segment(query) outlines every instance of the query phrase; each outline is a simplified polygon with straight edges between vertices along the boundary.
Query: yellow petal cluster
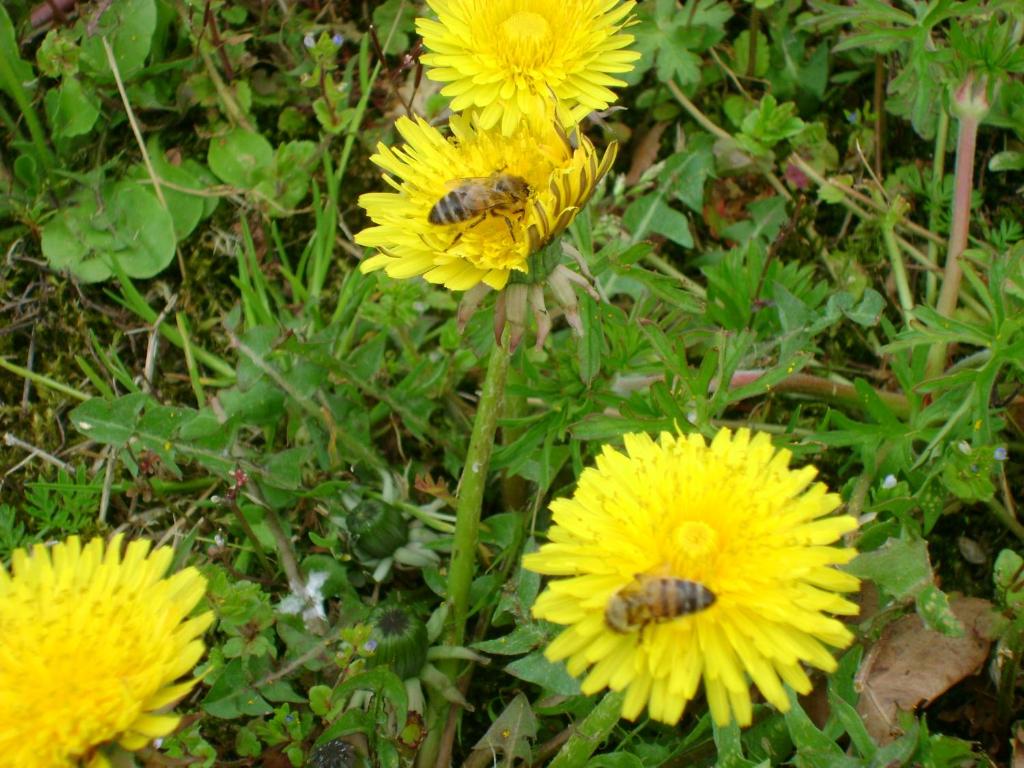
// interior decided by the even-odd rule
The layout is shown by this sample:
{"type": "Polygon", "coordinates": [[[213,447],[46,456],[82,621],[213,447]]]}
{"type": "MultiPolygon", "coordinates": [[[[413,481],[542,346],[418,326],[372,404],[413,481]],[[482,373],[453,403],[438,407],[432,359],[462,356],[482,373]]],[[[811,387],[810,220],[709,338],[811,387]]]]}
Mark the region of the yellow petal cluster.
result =
{"type": "Polygon", "coordinates": [[[360,264],[363,273],[382,269],[392,278],[407,278],[421,275],[429,282],[442,284],[453,290],[468,290],[481,282],[495,289],[503,289],[513,271],[527,272],[527,258],[563,231],[594,192],[595,186],[614,161],[614,144],[600,157],[591,142],[581,135],[570,139],[555,122],[522,122],[510,136],[480,128],[469,115],[457,115],[451,119],[451,136],[446,137],[422,119],[401,118],[395,125],[406,144],[395,148],[380,144],[371,160],[385,171],[384,180],[396,191],[364,194],[358,200],[374,224],[358,233],[355,239],[359,244],[376,248],[378,253],[360,264]],[[429,221],[430,210],[455,187],[468,181],[487,184],[497,173],[517,176],[529,183],[529,195],[516,210],[475,215],[458,222],[437,225],[429,221]]]}
{"type": "Polygon", "coordinates": [[[646,707],[653,719],[675,724],[702,683],[711,713],[717,724],[752,722],[751,680],[766,700],[784,712],[790,706],[786,687],[807,694],[812,686],[803,664],[831,672],[837,666],[829,647],[843,648],[853,640],[849,630],[830,614],[855,615],[857,606],[837,593],[856,591],[859,580],[835,567],[854,558],[855,549],[832,545],[857,526],[854,517],[833,514],[841,500],[816,481],[814,467],[789,468],[790,452],[775,449],[767,435],[722,429],[708,445],[699,435],[675,436],[664,432],[657,441],[644,434],[625,435],[625,453],[606,446],[593,467],[583,470],[574,497],[554,500],[550,542],[523,559],[526,568],[555,577],[534,604],[534,616],[567,626],[545,651],[550,660],[566,660],[570,674],[585,675],[581,689],[588,694],[607,688],[625,692],[623,716],[635,720],[646,707]],[[624,588],[646,578],[680,579],[700,583],[717,598],[710,607],[662,621],[649,620],[629,632],[614,631],[605,620],[606,606],[624,588]]]}
{"type": "Polygon", "coordinates": [[[630,71],[641,54],[627,49],[634,37],[624,32],[635,2],[615,0],[429,0],[438,20],[417,19],[417,28],[429,53],[421,57],[430,79],[446,84],[441,93],[452,98],[453,111],[476,110],[483,130],[500,124],[501,132],[509,136],[522,119],[547,112],[552,93],[576,123],[590,111],[604,109],[616,99],[611,87],[626,85],[614,75],[630,71]]]}
{"type": "Polygon", "coordinates": [[[174,553],[169,547],[150,550],[149,541],[131,541],[121,558],[122,536],[116,536],[107,546],[98,538],[83,547],[76,536],[47,549],[38,544],[30,553],[20,549],[13,553],[10,574],[0,565],[0,764],[28,768],[108,765],[99,748],[113,741],[132,751],[175,730],[180,718],[166,710],[193,689],[195,679],[179,680],[190,673],[205,649],[200,637],[213,621],[212,613],[187,618],[204,594],[205,580],[193,567],[164,578],[174,553]]]}

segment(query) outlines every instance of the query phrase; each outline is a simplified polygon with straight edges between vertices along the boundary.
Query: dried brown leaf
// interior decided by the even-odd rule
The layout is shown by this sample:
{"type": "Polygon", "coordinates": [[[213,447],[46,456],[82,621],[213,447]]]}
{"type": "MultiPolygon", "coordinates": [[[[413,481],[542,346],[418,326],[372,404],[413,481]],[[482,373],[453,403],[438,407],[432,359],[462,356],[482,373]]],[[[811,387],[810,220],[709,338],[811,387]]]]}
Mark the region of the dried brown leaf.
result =
{"type": "Polygon", "coordinates": [[[629,169],[625,178],[626,186],[632,186],[638,183],[643,173],[655,163],[659,154],[661,138],[669,123],[664,121],[653,124],[650,128],[638,141],[633,152],[629,169]]]}
{"type": "Polygon", "coordinates": [[[864,659],[857,677],[857,684],[860,695],[858,709],[870,734],[883,745],[898,736],[898,710],[910,711],[921,705],[927,705],[958,682],[978,672],[987,658],[991,643],[990,631],[992,607],[988,601],[975,598],[955,597],[950,600],[950,608],[966,629],[962,637],[948,637],[927,627],[918,615],[908,615],[888,626],[864,659]]]}

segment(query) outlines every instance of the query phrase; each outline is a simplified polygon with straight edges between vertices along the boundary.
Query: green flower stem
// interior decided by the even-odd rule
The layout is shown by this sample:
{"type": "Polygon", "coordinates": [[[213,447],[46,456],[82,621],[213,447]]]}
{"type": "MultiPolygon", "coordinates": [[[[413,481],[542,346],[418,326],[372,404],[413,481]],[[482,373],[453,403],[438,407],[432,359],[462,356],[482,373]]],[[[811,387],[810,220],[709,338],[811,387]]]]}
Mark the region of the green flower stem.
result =
{"type": "MultiPolygon", "coordinates": [[[[525,426],[507,426],[509,421],[523,418],[527,415],[526,399],[523,395],[510,392],[506,392],[502,412],[502,417],[507,424],[502,429],[502,446],[508,446],[515,442],[525,431],[525,426]]],[[[528,493],[526,480],[521,476],[505,472],[502,477],[502,498],[506,511],[520,511],[526,508],[528,501],[528,493]]],[[[513,371],[510,375],[510,382],[514,384],[521,382],[521,375],[513,371]]]]}
{"type": "Polygon", "coordinates": [[[548,764],[548,768],[578,768],[584,765],[593,753],[608,736],[620,719],[625,693],[609,691],[579,725],[575,732],[562,747],[552,761],[548,764]]]}
{"type": "Polygon", "coordinates": [[[510,356],[505,346],[496,344],[491,352],[460,482],[456,511],[456,520],[452,555],[448,577],[448,598],[451,605],[450,623],[447,632],[448,645],[461,645],[464,638],[468,615],[470,586],[473,578],[481,507],[496,430],[498,416],[501,409],[510,356]]]}
{"type": "MultiPolygon", "coordinates": [[[[473,578],[482,502],[497,425],[498,415],[501,410],[509,364],[510,354],[504,344],[496,345],[491,352],[474,422],[458,493],[453,549],[448,576],[448,598],[451,608],[445,634],[446,644],[452,646],[462,645],[466,634],[470,588],[473,578]]],[[[426,716],[427,734],[417,756],[416,765],[420,768],[434,768],[441,753],[442,738],[446,730],[451,703],[433,691],[429,698],[426,716]]],[[[442,672],[455,684],[460,670],[459,660],[452,659],[438,665],[442,672]]]]}
{"type": "MultiPolygon", "coordinates": [[[[963,272],[960,263],[960,258],[967,246],[977,133],[981,120],[979,115],[964,112],[959,119],[954,191],[952,206],[951,226],[944,273],[938,299],[935,309],[942,317],[951,317],[956,309],[963,272]]],[[[946,343],[937,343],[930,348],[926,369],[928,378],[940,376],[945,366],[947,347],[946,343]]]]}

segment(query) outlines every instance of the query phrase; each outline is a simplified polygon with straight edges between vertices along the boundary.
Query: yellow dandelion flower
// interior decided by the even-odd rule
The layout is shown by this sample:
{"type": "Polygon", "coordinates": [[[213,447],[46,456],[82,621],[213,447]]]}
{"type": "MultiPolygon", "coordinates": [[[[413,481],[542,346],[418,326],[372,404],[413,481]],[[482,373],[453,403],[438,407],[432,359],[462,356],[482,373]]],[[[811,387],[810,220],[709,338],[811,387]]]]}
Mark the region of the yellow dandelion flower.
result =
{"type": "Polygon", "coordinates": [[[482,283],[500,291],[513,271],[528,272],[528,258],[566,229],[614,161],[615,144],[600,157],[591,142],[580,135],[575,147],[563,130],[549,120],[541,126],[521,125],[510,137],[477,128],[467,116],[456,116],[451,120],[452,136],[448,138],[421,119],[402,118],[395,124],[406,145],[396,149],[380,144],[372,161],[385,170],[384,180],[397,191],[363,194],[358,200],[374,224],[355,235],[356,242],[379,251],[360,265],[363,272],[381,269],[395,279],[422,275],[426,280],[461,292],[482,283]]]}
{"type": "Polygon", "coordinates": [[[21,549],[13,552],[11,574],[0,565],[0,750],[2,764],[30,768],[109,764],[98,748],[113,741],[128,750],[137,750],[156,738],[172,733],[181,718],[164,711],[191,690],[196,680],[177,681],[192,670],[205,649],[200,637],[214,617],[210,613],[187,618],[205,591],[205,580],[193,567],[164,578],[174,552],[168,547],[149,552],[149,541],[131,541],[122,560],[120,534],[107,547],[97,538],[83,548],[75,536],[48,549],[38,544],[30,554],[21,549]]]}
{"type": "Polygon", "coordinates": [[[576,676],[588,671],[581,688],[587,695],[606,688],[625,692],[623,716],[635,720],[646,706],[652,718],[671,724],[677,722],[702,681],[715,723],[752,722],[751,679],[766,700],[784,712],[790,706],[784,684],[801,693],[810,692],[811,682],[801,663],[831,672],[837,665],[827,646],[846,647],[853,639],[848,629],[830,614],[856,614],[856,606],[836,593],[857,590],[858,579],[833,567],[848,562],[857,554],[853,548],[829,546],[857,526],[854,517],[829,515],[841,501],[815,478],[814,467],[789,468],[790,451],[774,449],[767,435],[742,431],[721,430],[708,446],[699,435],[675,436],[664,433],[657,442],[643,434],[625,435],[625,454],[606,446],[594,466],[583,471],[573,498],[554,500],[550,542],[523,559],[527,569],[561,578],[551,581],[534,605],[534,616],[568,626],[545,651],[550,660],[567,660],[568,671],[576,676]]]}
{"type": "Polygon", "coordinates": [[[610,88],[626,84],[613,75],[631,71],[640,54],[627,49],[634,37],[624,32],[635,2],[614,0],[428,0],[439,20],[417,19],[417,28],[429,53],[421,57],[430,79],[446,84],[441,93],[452,98],[452,111],[476,110],[484,129],[500,124],[503,134],[511,134],[522,118],[544,113],[552,92],[576,123],[590,111],[604,109],[617,98],[610,88]]]}

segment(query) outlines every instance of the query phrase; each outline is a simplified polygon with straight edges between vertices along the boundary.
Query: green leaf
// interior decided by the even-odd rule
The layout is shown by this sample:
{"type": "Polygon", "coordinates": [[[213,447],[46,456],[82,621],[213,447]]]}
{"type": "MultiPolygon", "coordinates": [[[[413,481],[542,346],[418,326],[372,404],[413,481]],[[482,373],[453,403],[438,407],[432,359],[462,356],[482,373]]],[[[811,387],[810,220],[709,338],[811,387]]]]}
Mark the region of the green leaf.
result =
{"type": "Polygon", "coordinates": [[[741,124],[741,134],[736,138],[744,148],[756,155],[765,155],[769,149],[779,142],[797,135],[805,129],[805,122],[795,115],[796,105],[789,101],[779,105],[771,94],[766,94],[756,109],[746,115],[741,124]]]}
{"type": "Polygon", "coordinates": [[[228,133],[212,140],[208,149],[207,161],[211,170],[224,182],[243,189],[251,189],[271,175],[274,159],[274,150],[270,143],[260,134],[240,128],[236,128],[228,133]]]}
{"type": "Polygon", "coordinates": [[[996,172],[1017,171],[1024,170],[1024,152],[1012,150],[1005,150],[994,154],[989,162],[989,170],[996,172]]]}
{"type": "MultiPolygon", "coordinates": [[[[735,39],[732,59],[733,67],[738,71],[746,74],[750,72],[748,65],[750,54],[750,30],[744,30],[735,39]]],[[[757,35],[757,45],[754,53],[755,61],[755,66],[752,74],[757,77],[762,77],[768,72],[770,61],[770,50],[768,38],[758,30],[757,35]]]]}
{"type": "Polygon", "coordinates": [[[94,92],[84,90],[77,78],[69,77],[64,79],[59,87],[46,92],[44,99],[48,119],[53,130],[54,138],[65,139],[85,134],[91,130],[99,115],[99,106],[94,92]]]}
{"type": "Polygon", "coordinates": [[[357,674],[347,679],[335,688],[334,699],[339,700],[357,690],[369,690],[380,695],[394,706],[400,722],[404,722],[408,712],[408,695],[403,683],[396,674],[386,667],[376,667],[357,674]]]}
{"type": "Polygon", "coordinates": [[[100,398],[89,400],[76,407],[70,414],[72,424],[89,439],[108,444],[126,444],[135,432],[142,409],[151,399],[148,395],[136,392],[111,401],[100,398]]]}
{"type": "Polygon", "coordinates": [[[954,637],[960,637],[964,635],[964,626],[951,609],[947,595],[933,584],[929,584],[917,593],[915,600],[918,614],[929,627],[947,636],[954,637]]]}
{"type": "Polygon", "coordinates": [[[410,45],[409,36],[414,30],[414,23],[416,12],[416,6],[403,0],[387,0],[374,8],[372,17],[380,42],[385,54],[391,55],[400,53],[407,50],[410,45]]]}
{"type": "Polygon", "coordinates": [[[627,752],[615,752],[598,755],[593,757],[585,763],[585,768],[643,768],[645,764],[639,757],[627,752]]]}
{"type": "Polygon", "coordinates": [[[657,52],[657,72],[659,80],[663,82],[675,81],[681,85],[694,84],[700,82],[701,68],[701,58],[686,48],[689,41],[688,29],[680,27],[673,30],[671,34],[664,42],[657,52]]]}
{"type": "Polygon", "coordinates": [[[317,146],[311,141],[292,141],[279,146],[275,154],[271,177],[258,183],[254,191],[259,195],[272,202],[269,212],[273,215],[288,213],[303,199],[308,192],[312,168],[316,160],[317,146]]]}
{"type": "Polygon", "coordinates": [[[689,248],[694,246],[687,219],[683,214],[669,207],[665,202],[661,193],[644,195],[629,205],[623,216],[623,222],[635,240],[643,239],[650,231],[662,235],[682,246],[689,248]]]}
{"type": "Polygon", "coordinates": [[[567,673],[563,664],[556,664],[547,660],[541,652],[535,652],[506,666],[505,671],[517,678],[536,684],[556,694],[567,696],[576,695],[580,693],[578,681],[567,673]]]}
{"type": "Polygon", "coordinates": [[[174,230],[171,215],[160,203],[151,191],[132,181],[123,181],[113,185],[107,185],[99,192],[85,189],[75,196],[74,203],[63,207],[43,228],[41,243],[43,254],[55,270],[66,270],[83,282],[96,282],[108,279],[112,274],[111,264],[115,258],[127,275],[133,278],[149,278],[161,272],[173,259],[175,250],[174,230]]]}
{"type": "Polygon", "coordinates": [[[20,101],[20,96],[23,92],[23,84],[29,83],[34,77],[33,69],[30,63],[21,58],[13,25],[6,9],[0,4],[0,92],[6,93],[16,102],[20,101]]]}
{"type": "Polygon", "coordinates": [[[531,744],[537,733],[537,720],[533,713],[528,700],[524,694],[518,693],[498,716],[478,742],[474,746],[474,750],[484,750],[493,755],[499,753],[503,756],[502,765],[511,766],[516,759],[529,763],[531,752],[531,744]]]}
{"type": "Polygon", "coordinates": [[[80,60],[83,71],[91,74],[94,79],[104,82],[111,82],[113,78],[103,43],[104,37],[109,41],[121,78],[126,81],[143,68],[150,49],[157,20],[156,0],[118,0],[106,7],[97,20],[90,20],[90,34],[83,40],[80,60]]]}
{"type": "Polygon", "coordinates": [[[863,765],[860,761],[845,755],[840,747],[829,737],[816,727],[801,707],[795,695],[790,692],[791,708],[785,715],[785,721],[797,751],[796,765],[811,768],[856,768],[863,765]]]}
{"type": "Polygon", "coordinates": [[[1016,551],[1005,549],[998,554],[994,567],[993,576],[995,584],[1005,605],[1018,609],[1024,601],[1024,559],[1016,551]]]}
{"type": "Polygon", "coordinates": [[[211,687],[201,705],[206,712],[218,718],[231,719],[242,716],[258,717],[273,712],[273,707],[254,690],[249,683],[242,659],[234,659],[227,664],[211,687]]]}
{"type": "Polygon", "coordinates": [[[674,154],[666,159],[661,178],[672,185],[672,195],[695,213],[701,213],[704,202],[704,188],[706,180],[714,172],[713,138],[699,134],[689,140],[686,150],[674,154]]]}
{"type": "Polygon", "coordinates": [[[325,716],[330,711],[332,691],[331,687],[324,685],[314,685],[309,690],[308,694],[310,706],[313,713],[321,717],[325,716]]]}
{"type": "Polygon", "coordinates": [[[547,634],[539,624],[535,623],[517,625],[511,633],[499,638],[477,642],[471,646],[475,649],[486,653],[502,655],[518,655],[533,650],[547,640],[547,634]]]}
{"type": "Polygon", "coordinates": [[[890,539],[883,547],[870,552],[863,552],[844,568],[858,578],[869,579],[890,596],[900,600],[912,597],[928,586],[933,585],[933,576],[927,548],[927,542],[923,540],[890,539]]]}
{"type": "Polygon", "coordinates": [[[828,694],[828,698],[832,716],[836,718],[850,738],[860,755],[867,760],[873,760],[877,748],[866,727],[860,715],[852,705],[839,696],[830,688],[828,694]]]}

